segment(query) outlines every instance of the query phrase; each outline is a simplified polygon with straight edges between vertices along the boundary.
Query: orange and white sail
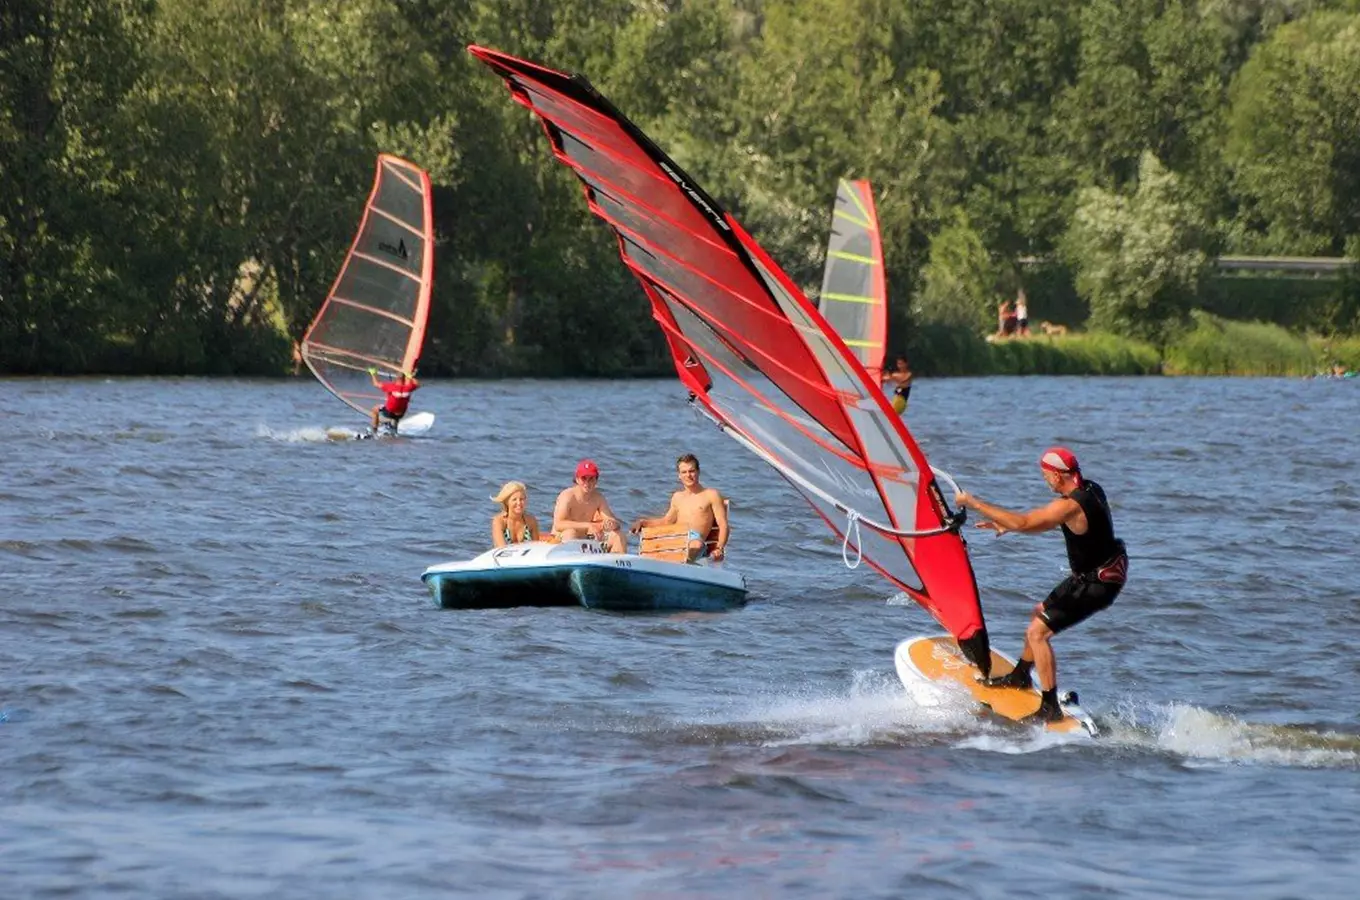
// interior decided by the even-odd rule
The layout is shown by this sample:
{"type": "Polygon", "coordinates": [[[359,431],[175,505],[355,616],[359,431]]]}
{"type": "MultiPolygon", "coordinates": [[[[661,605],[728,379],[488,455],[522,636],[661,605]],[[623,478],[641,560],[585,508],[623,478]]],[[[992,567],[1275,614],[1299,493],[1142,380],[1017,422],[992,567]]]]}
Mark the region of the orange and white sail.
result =
{"type": "Polygon", "coordinates": [[[367,370],[376,368],[382,377],[391,378],[400,372],[413,373],[420,357],[425,337],[433,279],[434,248],[431,185],[428,173],[404,159],[385,154],[378,157],[375,179],[356,236],[335,282],[302,341],[301,355],[320,382],[349,406],[366,415],[383,396],[374,386],[367,370]]]}

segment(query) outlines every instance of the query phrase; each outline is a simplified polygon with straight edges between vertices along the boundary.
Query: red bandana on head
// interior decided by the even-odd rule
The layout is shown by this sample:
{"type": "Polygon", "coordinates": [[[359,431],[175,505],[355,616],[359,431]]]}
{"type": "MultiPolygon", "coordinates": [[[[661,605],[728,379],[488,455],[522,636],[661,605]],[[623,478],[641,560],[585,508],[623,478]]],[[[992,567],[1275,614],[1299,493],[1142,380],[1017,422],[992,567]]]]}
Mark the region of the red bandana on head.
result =
{"type": "Polygon", "coordinates": [[[1045,451],[1040,460],[1041,467],[1045,470],[1067,474],[1073,474],[1080,480],[1080,471],[1079,464],[1075,456],[1069,449],[1059,446],[1054,446],[1045,451]]]}

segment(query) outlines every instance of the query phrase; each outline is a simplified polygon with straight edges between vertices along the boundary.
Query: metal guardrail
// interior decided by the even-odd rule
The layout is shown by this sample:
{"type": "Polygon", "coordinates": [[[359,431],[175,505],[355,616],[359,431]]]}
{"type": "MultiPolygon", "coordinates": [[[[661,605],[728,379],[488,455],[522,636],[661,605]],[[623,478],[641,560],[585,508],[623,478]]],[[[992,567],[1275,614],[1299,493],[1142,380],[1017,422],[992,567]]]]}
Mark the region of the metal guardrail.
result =
{"type": "Polygon", "coordinates": [[[1240,256],[1220,256],[1215,259],[1216,267],[1223,270],[1263,270],[1317,272],[1334,272],[1356,266],[1357,261],[1344,257],[1262,257],[1240,256]]]}
{"type": "MultiPolygon", "coordinates": [[[[1230,255],[1217,257],[1214,261],[1216,267],[1222,270],[1260,270],[1318,272],[1333,272],[1357,266],[1360,262],[1346,257],[1293,257],[1271,256],[1244,256],[1230,255]]],[[[1042,256],[1023,256],[1016,260],[1021,265],[1034,265],[1051,261],[1051,258],[1042,256]]]]}

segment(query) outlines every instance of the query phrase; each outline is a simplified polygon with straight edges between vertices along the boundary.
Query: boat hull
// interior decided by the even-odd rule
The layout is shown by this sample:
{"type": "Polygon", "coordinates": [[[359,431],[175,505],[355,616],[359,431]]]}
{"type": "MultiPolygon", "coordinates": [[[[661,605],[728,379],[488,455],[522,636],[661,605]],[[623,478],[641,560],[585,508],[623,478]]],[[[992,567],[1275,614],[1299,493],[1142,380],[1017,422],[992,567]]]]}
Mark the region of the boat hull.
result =
{"type": "MultiPolygon", "coordinates": [[[[744,585],[732,586],[674,576],[667,573],[640,572],[636,570],[587,567],[574,570],[570,577],[572,592],[586,608],[611,611],[672,611],[676,610],[718,612],[730,610],[745,604],[746,592],[744,585]]],[[[669,563],[665,565],[679,567],[685,564],[669,563]]]]}
{"type": "Polygon", "coordinates": [[[578,606],[580,602],[570,589],[570,571],[563,569],[530,570],[515,568],[490,570],[482,572],[427,572],[421,577],[430,589],[434,602],[444,609],[501,609],[525,606],[578,606]]]}
{"type": "Polygon", "coordinates": [[[744,577],[719,566],[678,563],[634,555],[607,553],[596,542],[574,541],[561,544],[534,542],[490,550],[471,560],[430,566],[422,575],[436,605],[449,609],[497,609],[524,606],[582,606],[590,609],[620,612],[725,611],[744,605],[747,592],[744,577]]]}

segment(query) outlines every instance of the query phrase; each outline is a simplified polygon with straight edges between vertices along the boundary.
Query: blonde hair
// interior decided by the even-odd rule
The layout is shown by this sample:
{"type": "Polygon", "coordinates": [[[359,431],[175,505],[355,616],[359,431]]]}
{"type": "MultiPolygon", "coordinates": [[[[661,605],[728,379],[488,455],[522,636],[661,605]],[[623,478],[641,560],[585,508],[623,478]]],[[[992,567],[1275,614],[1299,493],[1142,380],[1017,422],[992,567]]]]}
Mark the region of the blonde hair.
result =
{"type": "Polygon", "coordinates": [[[519,492],[524,493],[527,505],[527,488],[524,483],[517,481],[509,481],[503,485],[499,492],[490,498],[494,502],[501,504],[504,510],[508,513],[508,500],[514,493],[519,492]]]}

